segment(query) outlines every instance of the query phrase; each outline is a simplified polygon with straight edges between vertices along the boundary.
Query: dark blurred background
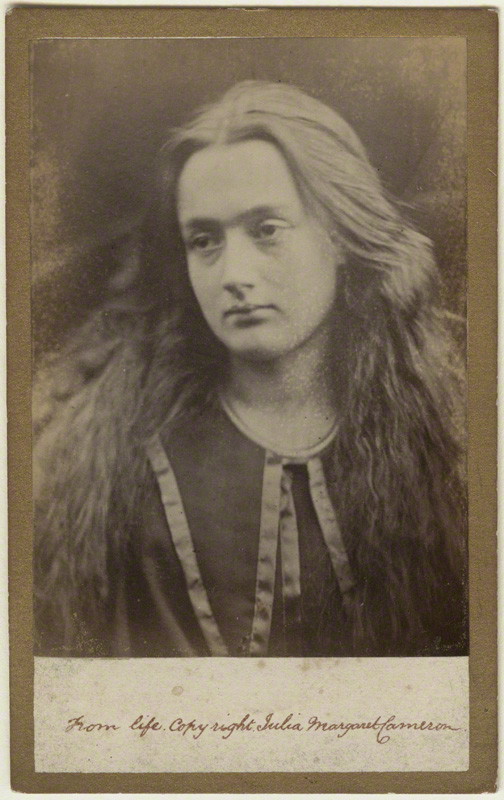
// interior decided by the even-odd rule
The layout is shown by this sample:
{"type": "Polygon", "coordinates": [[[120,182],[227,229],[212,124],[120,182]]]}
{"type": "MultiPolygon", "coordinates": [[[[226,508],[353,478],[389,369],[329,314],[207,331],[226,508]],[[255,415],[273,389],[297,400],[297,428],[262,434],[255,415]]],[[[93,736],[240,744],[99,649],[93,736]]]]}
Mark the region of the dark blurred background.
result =
{"type": "Polygon", "coordinates": [[[81,39],[39,40],[32,45],[32,116],[33,120],[32,197],[33,326],[35,353],[58,347],[67,332],[103,299],[114,272],[126,252],[123,245],[140,215],[152,162],[170,127],[184,121],[196,106],[216,98],[238,80],[253,78],[281,81],[299,86],[339,111],[360,136],[388,191],[404,204],[407,215],[433,240],[443,279],[443,303],[453,313],[465,315],[465,40],[460,38],[262,39],[225,39],[81,39]]]}

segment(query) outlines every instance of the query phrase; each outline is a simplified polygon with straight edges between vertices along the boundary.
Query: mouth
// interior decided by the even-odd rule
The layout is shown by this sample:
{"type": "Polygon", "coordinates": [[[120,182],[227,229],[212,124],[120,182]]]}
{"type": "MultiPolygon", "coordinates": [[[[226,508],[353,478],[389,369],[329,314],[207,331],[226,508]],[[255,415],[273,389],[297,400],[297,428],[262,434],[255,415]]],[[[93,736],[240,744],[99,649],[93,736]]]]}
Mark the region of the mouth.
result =
{"type": "Polygon", "coordinates": [[[227,318],[232,316],[245,317],[252,315],[256,312],[267,310],[275,310],[276,306],[269,304],[250,304],[247,303],[243,304],[235,304],[224,312],[223,316],[227,318]]]}

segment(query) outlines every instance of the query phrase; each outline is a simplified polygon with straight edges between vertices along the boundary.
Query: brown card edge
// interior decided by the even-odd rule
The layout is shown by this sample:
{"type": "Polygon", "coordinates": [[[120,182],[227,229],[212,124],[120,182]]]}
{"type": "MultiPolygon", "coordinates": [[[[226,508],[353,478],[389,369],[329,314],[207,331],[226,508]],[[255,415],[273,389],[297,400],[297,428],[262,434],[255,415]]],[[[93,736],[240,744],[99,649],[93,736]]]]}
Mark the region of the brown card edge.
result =
{"type": "Polygon", "coordinates": [[[26,792],[399,792],[479,792],[495,790],[497,750],[496,665],[496,385],[497,275],[496,263],[497,19],[496,9],[286,8],[235,9],[217,8],[104,8],[19,6],[7,14],[6,70],[7,176],[8,451],[11,739],[11,772],[13,789],[26,792]],[[267,29],[268,36],[344,36],[465,36],[468,47],[468,209],[469,516],[471,653],[470,662],[470,769],[463,773],[353,773],[43,774],[34,772],[31,544],[32,536],[31,491],[30,378],[31,368],[29,188],[29,41],[40,37],[264,36],[267,29]]]}

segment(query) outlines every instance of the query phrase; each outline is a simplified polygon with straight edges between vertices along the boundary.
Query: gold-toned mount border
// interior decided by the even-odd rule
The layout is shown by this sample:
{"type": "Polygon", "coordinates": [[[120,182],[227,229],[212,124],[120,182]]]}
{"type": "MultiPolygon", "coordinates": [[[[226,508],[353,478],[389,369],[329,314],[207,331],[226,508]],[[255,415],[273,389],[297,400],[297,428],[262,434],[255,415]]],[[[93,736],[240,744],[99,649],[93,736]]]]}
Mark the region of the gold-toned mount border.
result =
{"type": "Polygon", "coordinates": [[[6,21],[7,108],[7,258],[9,470],[9,539],[11,738],[12,788],[27,792],[270,792],[474,793],[495,790],[497,750],[496,671],[496,385],[497,298],[496,237],[497,59],[497,14],[495,9],[425,8],[273,8],[245,9],[227,8],[51,7],[21,6],[9,11],[6,21]],[[470,770],[462,773],[327,773],[69,774],[34,773],[33,726],[32,589],[31,434],[30,238],[29,223],[29,44],[32,39],[67,37],[159,37],[232,36],[265,37],[463,36],[468,42],[468,158],[469,488],[470,610],[471,640],[470,673],[470,770]]]}

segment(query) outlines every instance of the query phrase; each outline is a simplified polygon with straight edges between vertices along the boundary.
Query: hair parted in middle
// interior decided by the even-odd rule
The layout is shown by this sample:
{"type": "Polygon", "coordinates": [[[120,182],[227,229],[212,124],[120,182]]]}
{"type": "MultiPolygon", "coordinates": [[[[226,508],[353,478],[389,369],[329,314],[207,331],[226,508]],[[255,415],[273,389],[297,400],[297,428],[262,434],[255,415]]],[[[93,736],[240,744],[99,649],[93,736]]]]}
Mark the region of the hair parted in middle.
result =
{"type": "Polygon", "coordinates": [[[387,196],[355,132],[335,111],[297,88],[280,83],[247,80],[230,88],[219,101],[207,105],[186,125],[175,130],[159,154],[155,180],[140,237],[137,273],[124,294],[113,299],[69,345],[52,374],[73,373],[56,405],[61,408],[72,394],[71,410],[52,414],[50,445],[44,445],[54,469],[43,481],[39,518],[40,597],[64,607],[56,598],[67,595],[69,610],[80,606],[83,586],[91,587],[85,606],[107,601],[107,546],[120,552],[142,491],[145,462],[140,441],[162,425],[176,424],[212,399],[227,367],[227,353],[205,323],[191,288],[177,218],[177,183],[184,165],[197,150],[258,139],[273,144],[286,161],[307,211],[317,217],[342,249],[344,263],[339,265],[334,317],[334,379],[340,388],[339,421],[328,484],[358,585],[344,613],[350,618],[356,655],[397,653],[404,641],[418,653],[427,626],[435,619],[441,634],[451,622],[443,609],[464,605],[465,491],[462,470],[463,437],[460,426],[460,365],[442,314],[435,309],[437,275],[430,241],[411,226],[387,196]],[[72,449],[72,436],[80,455],[66,476],[57,451],[72,449]],[[69,565],[43,569],[57,549],[58,537],[69,565]],[[108,448],[101,469],[96,468],[97,450],[108,448]],[[132,322],[124,325],[124,308],[132,322]]]}

